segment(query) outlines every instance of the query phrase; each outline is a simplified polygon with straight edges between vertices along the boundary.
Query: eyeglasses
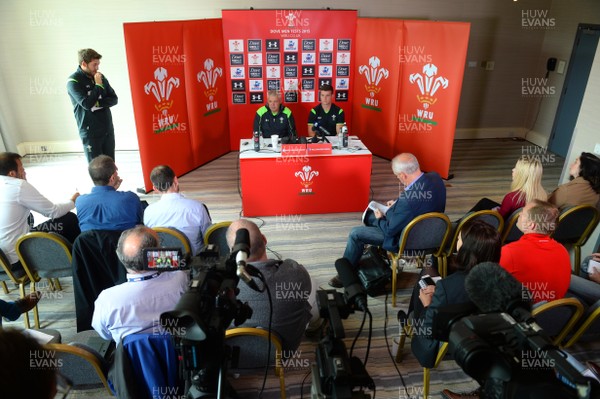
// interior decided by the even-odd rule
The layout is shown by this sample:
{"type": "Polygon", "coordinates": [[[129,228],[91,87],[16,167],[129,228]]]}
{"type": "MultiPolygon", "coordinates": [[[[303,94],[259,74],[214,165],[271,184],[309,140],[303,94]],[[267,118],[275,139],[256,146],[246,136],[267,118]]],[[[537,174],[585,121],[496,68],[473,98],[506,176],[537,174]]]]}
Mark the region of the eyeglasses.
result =
{"type": "Polygon", "coordinates": [[[73,384],[71,380],[59,372],[56,372],[56,387],[57,391],[54,399],[66,399],[71,390],[73,384]]]}

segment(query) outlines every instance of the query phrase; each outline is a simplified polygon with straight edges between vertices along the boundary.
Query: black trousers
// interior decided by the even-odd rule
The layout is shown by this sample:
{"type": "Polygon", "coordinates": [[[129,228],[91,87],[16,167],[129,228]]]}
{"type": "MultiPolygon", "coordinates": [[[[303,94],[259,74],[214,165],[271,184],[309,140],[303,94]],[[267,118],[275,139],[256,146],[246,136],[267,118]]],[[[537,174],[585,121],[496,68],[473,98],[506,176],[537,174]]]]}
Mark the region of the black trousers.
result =
{"type": "Polygon", "coordinates": [[[53,232],[59,234],[68,240],[72,244],[80,233],[81,233],[77,216],[71,212],[68,213],[58,218],[48,220],[34,227],[32,226],[33,222],[33,217],[30,213],[29,222],[31,227],[30,231],[49,232],[53,232]]]}
{"type": "Polygon", "coordinates": [[[490,210],[496,207],[499,207],[501,204],[498,203],[489,199],[490,198],[483,198],[468,212],[474,212],[482,210],[490,210]]]}
{"type": "Polygon", "coordinates": [[[114,131],[101,137],[93,138],[85,137],[84,139],[82,136],[82,142],[85,156],[86,156],[88,163],[94,158],[100,155],[106,155],[110,157],[115,161],[115,142],[114,131]]]}

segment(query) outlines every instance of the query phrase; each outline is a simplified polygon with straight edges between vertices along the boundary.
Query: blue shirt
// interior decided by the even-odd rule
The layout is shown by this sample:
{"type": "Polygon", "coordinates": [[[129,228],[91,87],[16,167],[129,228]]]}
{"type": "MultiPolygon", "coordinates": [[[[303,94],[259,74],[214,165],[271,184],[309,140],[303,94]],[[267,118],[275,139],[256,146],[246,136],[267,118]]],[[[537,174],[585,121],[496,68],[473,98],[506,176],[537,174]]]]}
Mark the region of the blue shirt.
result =
{"type": "Polygon", "coordinates": [[[77,198],[75,203],[81,231],[96,230],[125,230],[142,223],[143,217],[143,213],[141,203],[138,196],[131,191],[123,192],[116,191],[113,186],[94,186],[90,194],[81,195],[77,198]]]}

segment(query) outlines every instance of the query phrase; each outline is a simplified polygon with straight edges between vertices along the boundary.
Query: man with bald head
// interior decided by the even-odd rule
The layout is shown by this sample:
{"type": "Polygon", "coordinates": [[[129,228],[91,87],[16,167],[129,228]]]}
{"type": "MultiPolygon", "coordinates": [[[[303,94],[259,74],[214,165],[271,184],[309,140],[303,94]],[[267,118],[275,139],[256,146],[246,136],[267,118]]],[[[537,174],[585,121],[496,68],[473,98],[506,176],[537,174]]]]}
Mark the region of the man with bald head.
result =
{"type": "Polygon", "coordinates": [[[503,246],[501,252],[500,265],[510,273],[527,288],[528,298],[535,303],[560,299],[564,297],[569,287],[571,278],[571,266],[569,253],[564,246],[550,237],[556,228],[559,214],[559,210],[553,205],[547,202],[536,199],[526,204],[519,216],[517,222],[517,226],[523,233],[520,239],[503,246]]]}
{"type": "MultiPolygon", "coordinates": [[[[261,232],[256,224],[246,219],[239,219],[231,224],[227,232],[227,241],[230,248],[234,246],[237,230],[244,228],[248,230],[250,238],[250,254],[247,261],[261,271],[270,290],[273,304],[272,329],[282,341],[283,350],[297,350],[308,323],[312,320],[313,324],[318,324],[318,310],[316,306],[316,286],[305,268],[292,259],[278,260],[269,260],[266,251],[267,239],[261,232]]],[[[267,293],[260,293],[252,290],[241,281],[238,285],[240,292],[237,298],[243,302],[248,302],[253,311],[253,316],[242,326],[268,328],[270,308],[267,293]]],[[[262,287],[259,281],[258,286],[262,287]]]]}
{"type": "MultiPolygon", "coordinates": [[[[391,164],[393,172],[404,187],[397,200],[391,200],[386,204],[390,207],[385,214],[377,210],[369,214],[364,226],[359,226],[352,229],[348,238],[346,248],[343,256],[356,268],[363,252],[365,244],[379,246],[388,251],[398,252],[399,238],[406,225],[416,217],[429,212],[445,212],[446,190],[443,181],[437,172],[422,173],[417,158],[411,153],[402,153],[393,158],[391,164]]],[[[343,288],[341,280],[337,276],[328,281],[330,285],[336,288],[343,288]]]]}
{"type": "Polygon", "coordinates": [[[182,294],[187,290],[189,278],[187,272],[181,271],[164,272],[144,271],[144,249],[159,247],[159,238],[155,231],[141,224],[122,233],[117,246],[117,256],[127,270],[127,281],[119,285],[106,289],[100,293],[95,303],[92,325],[99,335],[108,340],[113,339],[117,344],[128,334],[148,332],[158,326],[161,313],[174,309],[182,294]]]}

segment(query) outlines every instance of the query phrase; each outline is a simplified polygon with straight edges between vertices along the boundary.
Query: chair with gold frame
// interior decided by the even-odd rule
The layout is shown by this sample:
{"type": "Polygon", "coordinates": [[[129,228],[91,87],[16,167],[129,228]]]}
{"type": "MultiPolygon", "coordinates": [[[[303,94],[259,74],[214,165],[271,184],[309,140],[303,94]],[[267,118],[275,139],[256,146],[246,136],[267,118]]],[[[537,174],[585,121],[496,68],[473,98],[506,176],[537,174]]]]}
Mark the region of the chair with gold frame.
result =
{"type": "Polygon", "coordinates": [[[94,350],[82,344],[70,344],[55,343],[44,345],[44,349],[55,352],[56,356],[51,357],[61,361],[56,362],[59,371],[72,382],[73,389],[82,390],[96,389],[104,387],[110,397],[114,396],[110,388],[107,380],[108,366],[107,362],[94,350]]]}
{"type": "MultiPolygon", "coordinates": [[[[439,367],[438,366],[444,358],[448,350],[449,343],[444,341],[440,341],[438,351],[433,367],[430,368],[426,367],[423,368],[423,397],[427,398],[429,393],[430,373],[431,369],[439,367]]],[[[395,362],[400,363],[402,359],[402,352],[405,342],[406,336],[411,337],[413,334],[413,328],[410,322],[409,322],[401,326],[402,332],[401,334],[397,351],[395,355],[395,362]]]]}
{"type": "Polygon", "coordinates": [[[584,311],[583,306],[579,300],[575,298],[564,298],[540,304],[533,309],[531,313],[535,317],[536,321],[552,339],[554,345],[559,345],[570,332],[580,318],[584,311]]]}
{"type": "Polygon", "coordinates": [[[227,243],[226,234],[227,231],[232,222],[230,221],[225,221],[223,222],[215,223],[208,227],[204,235],[204,241],[205,245],[213,244],[218,246],[220,255],[225,256],[229,254],[230,250],[227,243]]]}
{"type": "MultiPolygon", "coordinates": [[[[248,368],[264,370],[264,354],[267,350],[269,335],[268,331],[263,329],[251,327],[240,327],[227,330],[225,338],[227,344],[231,346],[240,346],[240,368],[248,368]],[[257,358],[253,357],[252,364],[246,365],[243,364],[244,350],[248,350],[250,347],[253,354],[258,353],[261,355],[257,358]]],[[[280,390],[280,397],[286,399],[286,390],[284,374],[284,368],[282,362],[282,357],[283,353],[280,338],[275,334],[271,332],[271,351],[272,355],[269,361],[274,361],[274,371],[279,380],[280,390]]]]}
{"type": "Polygon", "coordinates": [[[447,342],[440,342],[440,346],[436,358],[434,366],[431,368],[423,368],[423,397],[428,398],[429,392],[430,376],[430,372],[432,368],[437,368],[445,356],[447,352],[449,343],[447,342]]]}
{"type": "Polygon", "coordinates": [[[573,247],[574,255],[574,262],[573,273],[578,276],[581,262],[581,248],[587,241],[597,226],[600,219],[600,213],[596,207],[591,205],[580,205],[571,207],[565,209],[560,213],[555,231],[551,236],[555,240],[564,245],[569,245],[573,247]]]}
{"type": "Polygon", "coordinates": [[[187,236],[179,230],[171,227],[153,227],[152,229],[157,232],[160,240],[160,247],[178,247],[182,249],[182,253],[184,257],[192,255],[191,245],[189,240],[187,236]]]}
{"type": "Polygon", "coordinates": [[[587,310],[584,315],[580,320],[579,324],[575,327],[574,332],[566,341],[563,345],[564,348],[568,348],[577,342],[581,341],[584,339],[589,339],[597,341],[600,336],[600,299],[589,308],[587,310]]]}
{"type": "Polygon", "coordinates": [[[399,248],[398,253],[388,252],[392,265],[392,306],[396,306],[397,275],[400,268],[400,261],[403,257],[412,256],[416,256],[418,264],[423,264],[426,255],[431,255],[436,258],[440,273],[444,278],[445,253],[444,251],[451,232],[451,222],[447,215],[436,212],[432,212],[418,216],[408,223],[401,233],[399,240],[399,248]]]}
{"type": "Polygon", "coordinates": [[[517,208],[505,221],[504,226],[501,235],[501,239],[502,245],[512,242],[517,241],[523,234],[521,230],[517,226],[517,222],[520,214],[523,208],[517,208]]]}
{"type": "Polygon", "coordinates": [[[496,229],[500,233],[503,231],[504,221],[501,215],[497,211],[491,210],[479,210],[481,211],[471,212],[462,218],[454,230],[452,235],[452,239],[446,247],[444,260],[446,260],[446,263],[443,268],[446,275],[448,266],[447,263],[448,257],[455,252],[459,235],[466,223],[467,223],[473,220],[481,220],[487,223],[496,229]]]}
{"type": "MultiPolygon", "coordinates": [[[[19,238],[16,244],[16,251],[22,265],[30,281],[30,293],[36,292],[36,283],[43,278],[49,279],[50,283],[50,288],[60,290],[62,289],[58,280],[59,277],[73,276],[72,265],[72,247],[68,240],[58,234],[50,232],[31,232],[19,238]]],[[[40,329],[38,307],[37,305],[33,308],[35,329],[40,329]]],[[[28,314],[24,316],[27,327],[29,325],[28,314]]]]}
{"type": "MultiPolygon", "coordinates": [[[[24,270],[21,269],[13,271],[11,268],[11,264],[6,256],[2,250],[0,250],[0,265],[3,269],[0,269],[0,280],[3,285],[4,292],[8,293],[5,281],[11,281],[19,287],[19,293],[21,298],[24,298],[26,296],[25,289],[25,284],[30,280],[24,270]]],[[[26,328],[30,328],[28,314],[24,314],[25,326],[26,328]]]]}

